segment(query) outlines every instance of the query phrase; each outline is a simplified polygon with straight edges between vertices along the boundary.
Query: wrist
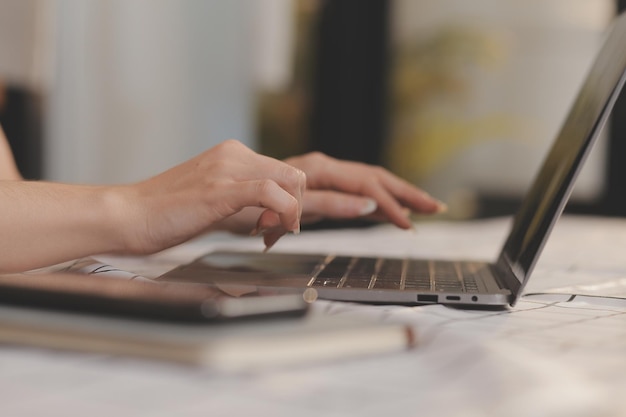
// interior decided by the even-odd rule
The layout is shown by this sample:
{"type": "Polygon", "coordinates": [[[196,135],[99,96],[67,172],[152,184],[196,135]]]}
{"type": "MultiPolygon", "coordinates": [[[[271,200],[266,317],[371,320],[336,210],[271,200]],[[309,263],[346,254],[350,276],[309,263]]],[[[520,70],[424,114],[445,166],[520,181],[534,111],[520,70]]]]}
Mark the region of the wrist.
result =
{"type": "Polygon", "coordinates": [[[100,231],[106,238],[109,243],[111,252],[118,253],[134,253],[138,251],[136,243],[136,229],[138,218],[134,213],[137,211],[137,200],[131,187],[125,186],[111,186],[109,187],[104,187],[97,192],[101,199],[100,203],[102,208],[102,219],[99,223],[100,231]]]}

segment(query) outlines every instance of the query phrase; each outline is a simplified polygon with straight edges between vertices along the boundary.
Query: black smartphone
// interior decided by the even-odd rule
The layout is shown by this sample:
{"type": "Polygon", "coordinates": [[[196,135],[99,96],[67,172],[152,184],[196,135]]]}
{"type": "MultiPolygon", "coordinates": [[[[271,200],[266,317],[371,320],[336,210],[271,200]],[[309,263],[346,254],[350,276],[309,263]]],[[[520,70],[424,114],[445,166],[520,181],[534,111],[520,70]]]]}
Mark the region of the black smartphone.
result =
{"type": "Polygon", "coordinates": [[[0,304],[42,309],[60,310],[80,313],[160,321],[189,322],[220,322],[240,319],[282,317],[297,317],[305,314],[309,305],[317,296],[309,291],[283,292],[250,285],[209,285],[136,281],[87,275],[64,273],[46,273],[44,274],[20,274],[0,275],[0,304]]]}

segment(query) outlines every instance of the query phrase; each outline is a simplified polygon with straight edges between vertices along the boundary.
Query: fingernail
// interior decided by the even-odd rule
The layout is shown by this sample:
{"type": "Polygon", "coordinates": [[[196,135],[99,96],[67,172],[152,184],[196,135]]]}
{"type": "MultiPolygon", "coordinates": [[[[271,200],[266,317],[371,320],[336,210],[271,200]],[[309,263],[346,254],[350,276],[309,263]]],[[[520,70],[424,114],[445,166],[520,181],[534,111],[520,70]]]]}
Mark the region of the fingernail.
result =
{"type": "Polygon", "coordinates": [[[269,230],[267,229],[259,229],[258,227],[254,229],[253,229],[250,234],[251,237],[258,236],[259,234],[263,234],[269,230]]]}
{"type": "Polygon", "coordinates": [[[269,240],[266,239],[264,243],[265,243],[265,247],[263,251],[263,253],[265,253],[269,251],[274,245],[278,240],[278,239],[271,238],[273,239],[269,240]]]}
{"type": "Polygon", "coordinates": [[[300,223],[298,223],[297,228],[293,230],[294,235],[299,235],[301,232],[301,228],[300,223]]]}
{"type": "Polygon", "coordinates": [[[438,200],[436,200],[437,205],[437,209],[436,212],[439,213],[444,213],[448,211],[448,205],[438,200]]]}
{"type": "Polygon", "coordinates": [[[375,200],[371,199],[367,199],[365,204],[361,210],[359,214],[363,216],[371,214],[375,212],[377,208],[377,203],[375,200]]]}
{"type": "Polygon", "coordinates": [[[270,250],[274,245],[283,235],[282,231],[281,233],[269,233],[264,235],[264,240],[265,248],[263,251],[264,253],[270,250]]]}

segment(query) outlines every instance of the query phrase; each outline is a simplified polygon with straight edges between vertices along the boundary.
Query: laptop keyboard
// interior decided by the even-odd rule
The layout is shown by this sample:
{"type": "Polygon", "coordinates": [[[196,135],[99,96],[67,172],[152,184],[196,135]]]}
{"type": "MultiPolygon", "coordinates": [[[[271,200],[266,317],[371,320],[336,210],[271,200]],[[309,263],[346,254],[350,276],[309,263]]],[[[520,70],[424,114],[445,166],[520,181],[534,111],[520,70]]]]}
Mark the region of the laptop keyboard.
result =
{"type": "Polygon", "coordinates": [[[479,291],[477,281],[484,268],[484,264],[464,262],[396,259],[345,257],[334,257],[323,264],[312,279],[309,286],[318,287],[353,288],[372,289],[413,290],[475,293],[479,291]]]}

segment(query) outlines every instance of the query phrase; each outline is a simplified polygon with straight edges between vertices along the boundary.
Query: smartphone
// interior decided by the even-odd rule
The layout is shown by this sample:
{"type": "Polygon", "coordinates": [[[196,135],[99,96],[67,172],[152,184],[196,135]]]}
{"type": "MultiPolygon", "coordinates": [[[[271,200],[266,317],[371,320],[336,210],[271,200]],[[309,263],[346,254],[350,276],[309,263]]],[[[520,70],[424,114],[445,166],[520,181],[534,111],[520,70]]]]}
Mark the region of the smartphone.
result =
{"type": "Polygon", "coordinates": [[[150,320],[176,322],[219,322],[255,318],[288,317],[298,317],[305,314],[310,304],[317,296],[309,291],[276,291],[251,285],[216,285],[135,281],[67,273],[40,273],[0,275],[0,304],[42,309],[66,311],[80,313],[150,320]]]}

